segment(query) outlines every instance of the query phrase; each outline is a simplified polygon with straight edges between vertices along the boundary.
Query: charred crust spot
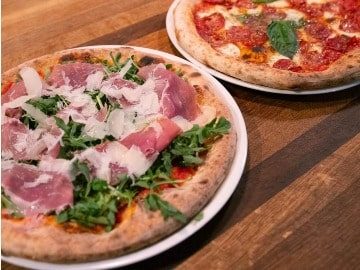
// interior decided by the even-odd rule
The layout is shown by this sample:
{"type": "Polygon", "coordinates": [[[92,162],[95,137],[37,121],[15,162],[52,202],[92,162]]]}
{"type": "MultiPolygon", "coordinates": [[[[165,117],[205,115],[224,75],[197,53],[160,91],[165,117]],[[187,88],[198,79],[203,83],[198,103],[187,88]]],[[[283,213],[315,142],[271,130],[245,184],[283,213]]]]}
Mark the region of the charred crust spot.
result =
{"type": "Polygon", "coordinates": [[[172,196],[173,198],[177,198],[178,196],[177,192],[176,194],[175,192],[172,196]]]}
{"type": "Polygon", "coordinates": [[[199,182],[199,183],[203,185],[207,184],[209,180],[208,179],[204,179],[199,182]]]}
{"type": "Polygon", "coordinates": [[[244,54],[242,57],[242,59],[246,60],[252,57],[250,56],[252,55],[246,54],[244,54]]]}
{"type": "Polygon", "coordinates": [[[94,59],[93,58],[89,52],[83,52],[85,53],[81,53],[78,58],[80,61],[90,63],[94,63],[94,59]]]}
{"type": "Polygon", "coordinates": [[[347,68],[350,69],[354,67],[353,65],[348,65],[347,68]]]}
{"type": "Polygon", "coordinates": [[[207,85],[203,85],[203,88],[207,90],[209,90],[209,87],[207,85]]]}
{"type": "Polygon", "coordinates": [[[150,56],[145,56],[143,57],[139,60],[138,65],[141,67],[146,66],[152,64],[156,64],[165,62],[163,60],[159,58],[155,58],[150,56]]]}
{"type": "Polygon", "coordinates": [[[61,64],[69,62],[72,62],[76,60],[76,58],[74,54],[73,53],[69,53],[71,54],[62,55],[59,60],[60,65],[61,64]]]}
{"type": "Polygon", "coordinates": [[[193,72],[188,76],[191,78],[198,77],[202,75],[198,72],[193,72]]]}

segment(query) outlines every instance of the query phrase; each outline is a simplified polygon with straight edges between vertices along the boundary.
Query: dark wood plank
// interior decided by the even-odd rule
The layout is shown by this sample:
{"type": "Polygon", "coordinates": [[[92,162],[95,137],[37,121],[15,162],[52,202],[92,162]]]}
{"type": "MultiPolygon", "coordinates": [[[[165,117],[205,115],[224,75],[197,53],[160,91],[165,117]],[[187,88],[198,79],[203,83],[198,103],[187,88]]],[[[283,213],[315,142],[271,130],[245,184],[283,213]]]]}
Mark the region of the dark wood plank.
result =
{"type": "Polygon", "coordinates": [[[360,265],[360,222],[359,218],[360,208],[360,175],[357,175],[358,180],[350,186],[330,203],[281,243],[275,247],[253,265],[253,269],[340,269],[359,269],[360,265]]]}
{"type": "MultiPolygon", "coordinates": [[[[329,205],[333,203],[341,207],[337,198],[342,193],[359,181],[360,169],[360,135],[357,135],[324,160],[283,190],[264,203],[211,242],[207,246],[203,247],[181,265],[180,269],[220,269],[249,268],[255,265],[258,260],[273,250],[276,246],[280,246],[290,235],[294,235],[303,226],[329,205]]],[[[342,255],[342,246],[336,243],[336,250],[342,255]]],[[[293,238],[296,246],[302,235],[298,234],[300,238],[293,238]]],[[[287,256],[284,260],[284,266],[291,257],[287,256]]],[[[306,253],[306,247],[297,246],[306,253]]],[[[314,243],[322,239],[313,238],[314,243]]],[[[359,216],[352,217],[359,222],[359,216]]],[[[356,258],[358,263],[360,258],[356,258]]]]}

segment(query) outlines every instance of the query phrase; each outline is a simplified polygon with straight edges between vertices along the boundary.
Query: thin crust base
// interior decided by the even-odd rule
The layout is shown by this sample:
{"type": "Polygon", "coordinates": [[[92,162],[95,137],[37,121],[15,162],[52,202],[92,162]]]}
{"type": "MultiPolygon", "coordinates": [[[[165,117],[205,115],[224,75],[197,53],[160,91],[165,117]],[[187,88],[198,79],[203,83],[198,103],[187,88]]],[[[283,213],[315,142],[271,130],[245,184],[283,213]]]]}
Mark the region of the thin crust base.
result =
{"type": "MultiPolygon", "coordinates": [[[[183,224],[171,219],[165,221],[159,212],[152,212],[146,209],[141,199],[129,209],[123,221],[109,233],[72,232],[65,230],[63,226],[56,223],[55,219],[50,218],[40,218],[36,220],[25,219],[19,220],[2,218],[2,250],[3,254],[50,262],[76,262],[103,259],[118,256],[155,242],[179,229],[183,224]]],[[[180,210],[186,217],[190,218],[197,214],[207,203],[214,194],[226,175],[232,162],[236,141],[236,132],[232,128],[230,133],[219,140],[214,144],[207,154],[205,163],[198,168],[195,175],[178,188],[172,188],[164,190],[161,197],[168,201],[180,210]]],[[[188,65],[181,65],[165,59],[161,59],[157,56],[145,55],[130,48],[121,48],[119,49],[75,49],[41,57],[25,63],[18,67],[3,73],[3,81],[12,81],[22,66],[31,66],[38,70],[52,66],[72,55],[79,59],[85,59],[86,57],[108,59],[110,51],[121,52],[124,59],[134,54],[137,59],[144,59],[151,62],[165,62],[183,70],[185,79],[197,89],[199,103],[215,107],[217,116],[223,116],[233,122],[230,111],[211,91],[212,86],[202,78],[201,74],[195,71],[188,65]]]]}

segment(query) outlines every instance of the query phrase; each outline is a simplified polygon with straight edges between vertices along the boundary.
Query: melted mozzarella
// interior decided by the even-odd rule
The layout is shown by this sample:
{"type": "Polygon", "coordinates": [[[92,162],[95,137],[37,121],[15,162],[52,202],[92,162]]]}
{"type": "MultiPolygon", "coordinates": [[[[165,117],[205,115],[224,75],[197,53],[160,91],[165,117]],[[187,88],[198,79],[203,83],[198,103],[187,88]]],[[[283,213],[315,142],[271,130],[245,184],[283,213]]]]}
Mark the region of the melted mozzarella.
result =
{"type": "Polygon", "coordinates": [[[299,11],[292,9],[284,9],[285,12],[287,16],[286,19],[289,20],[298,21],[306,16],[305,15],[305,14],[299,11]]]}
{"type": "Polygon", "coordinates": [[[197,15],[201,18],[208,16],[210,16],[210,15],[218,12],[222,14],[223,14],[227,13],[227,9],[225,7],[216,5],[211,7],[206,10],[198,12],[197,15]]]}
{"type": "Polygon", "coordinates": [[[228,56],[235,57],[239,57],[240,55],[240,51],[239,47],[234,44],[230,43],[225,45],[224,45],[217,48],[220,52],[228,56]]]}
{"type": "Polygon", "coordinates": [[[331,22],[330,27],[339,35],[345,35],[351,37],[356,37],[360,38],[360,32],[357,32],[355,33],[342,31],[340,28],[340,22],[338,21],[336,21],[332,23],[331,22]]]}
{"type": "Polygon", "coordinates": [[[306,0],[306,3],[310,5],[311,4],[322,4],[327,2],[329,0],[306,0]]]}
{"type": "Polygon", "coordinates": [[[280,54],[276,52],[270,57],[269,61],[268,59],[268,63],[270,66],[274,66],[272,65],[279,60],[284,59],[291,59],[287,57],[280,54]]]}
{"type": "Polygon", "coordinates": [[[289,6],[289,2],[288,4],[287,0],[279,0],[269,3],[267,3],[267,7],[268,6],[276,8],[285,8],[289,6]]]}

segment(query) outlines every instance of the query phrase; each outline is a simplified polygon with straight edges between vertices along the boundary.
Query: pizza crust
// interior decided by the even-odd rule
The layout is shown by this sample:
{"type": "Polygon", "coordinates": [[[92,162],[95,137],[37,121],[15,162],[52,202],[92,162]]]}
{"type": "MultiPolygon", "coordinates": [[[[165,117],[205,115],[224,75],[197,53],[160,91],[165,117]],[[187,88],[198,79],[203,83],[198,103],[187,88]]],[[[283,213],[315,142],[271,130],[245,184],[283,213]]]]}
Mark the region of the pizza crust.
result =
{"type": "MultiPolygon", "coordinates": [[[[25,219],[19,220],[2,218],[2,250],[3,254],[50,262],[76,262],[103,259],[118,256],[153,243],[176,231],[184,225],[171,218],[165,221],[159,211],[153,212],[146,209],[141,199],[135,204],[130,207],[126,214],[126,218],[110,232],[95,233],[85,232],[76,233],[65,230],[62,225],[57,224],[55,220],[44,217],[36,220],[25,219]]],[[[180,210],[189,219],[198,213],[209,201],[226,176],[233,159],[236,142],[236,131],[232,128],[229,134],[215,142],[207,154],[205,163],[198,167],[195,175],[178,188],[172,188],[164,190],[161,197],[168,201],[180,210]]],[[[120,51],[125,59],[133,54],[138,59],[148,57],[147,61],[154,62],[160,62],[165,61],[157,56],[141,54],[130,48],[122,48],[118,49],[75,49],[41,57],[23,64],[3,74],[3,81],[12,81],[21,67],[26,66],[31,66],[38,70],[57,64],[59,60],[70,54],[81,60],[86,54],[92,57],[108,59],[110,51],[116,52],[120,51]]],[[[201,103],[215,107],[217,116],[224,116],[233,123],[232,115],[228,109],[210,89],[214,88],[197,72],[187,65],[180,65],[171,61],[165,60],[183,71],[185,79],[196,88],[201,103]]]]}
{"type": "Polygon", "coordinates": [[[330,67],[324,71],[302,73],[298,73],[274,68],[264,64],[259,64],[249,63],[225,55],[212,48],[211,45],[201,38],[197,32],[193,19],[193,15],[192,11],[194,6],[202,1],[200,0],[188,0],[179,2],[174,11],[174,19],[175,31],[177,39],[182,48],[199,61],[204,64],[221,72],[247,82],[279,89],[304,90],[324,88],[359,81],[360,77],[360,49],[356,49],[346,54],[330,65],[330,67]]]}

